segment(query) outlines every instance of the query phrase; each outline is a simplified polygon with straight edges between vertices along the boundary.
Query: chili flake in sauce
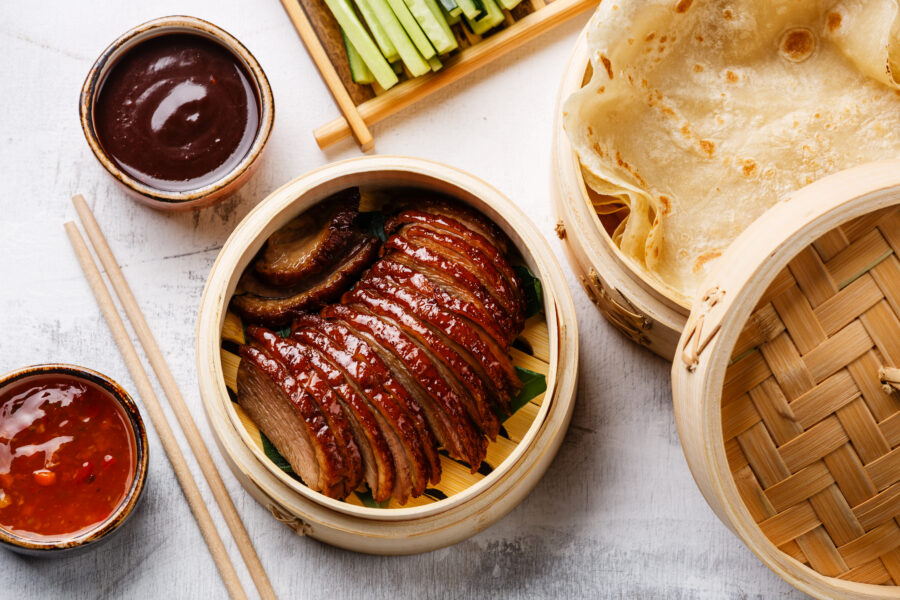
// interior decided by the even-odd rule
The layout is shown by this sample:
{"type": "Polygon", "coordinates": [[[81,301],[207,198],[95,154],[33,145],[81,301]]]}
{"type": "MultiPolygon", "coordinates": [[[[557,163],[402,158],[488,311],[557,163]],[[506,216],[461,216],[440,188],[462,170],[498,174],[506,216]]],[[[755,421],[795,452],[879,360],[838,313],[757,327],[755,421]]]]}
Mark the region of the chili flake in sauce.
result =
{"type": "Polygon", "coordinates": [[[75,377],[54,374],[33,376],[11,385],[0,393],[0,527],[23,537],[38,539],[69,537],[90,529],[107,519],[119,506],[131,486],[135,470],[136,444],[126,415],[113,397],[97,385],[75,377]]]}

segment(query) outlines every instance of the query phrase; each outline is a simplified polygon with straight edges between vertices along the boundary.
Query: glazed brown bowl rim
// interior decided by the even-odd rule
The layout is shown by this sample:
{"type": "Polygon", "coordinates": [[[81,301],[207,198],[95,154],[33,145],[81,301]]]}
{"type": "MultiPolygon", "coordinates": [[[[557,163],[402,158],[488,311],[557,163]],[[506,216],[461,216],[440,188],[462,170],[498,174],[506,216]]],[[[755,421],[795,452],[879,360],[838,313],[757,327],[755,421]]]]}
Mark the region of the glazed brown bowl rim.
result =
{"type": "Polygon", "coordinates": [[[128,30],[107,46],[93,64],[82,86],[79,103],[80,121],[84,135],[94,155],[108,173],[130,190],[151,203],[170,208],[185,208],[197,205],[205,205],[208,197],[233,184],[249,170],[260,156],[270,137],[274,122],[274,103],[272,91],[267,76],[253,54],[235,37],[223,29],[200,18],[184,15],[173,15],[150,20],[128,30]],[[183,191],[164,191],[142,183],[119,168],[100,143],[94,123],[94,111],[98,94],[107,73],[123,54],[140,43],[155,37],[179,32],[199,35],[220,44],[244,65],[252,80],[259,102],[259,126],[250,149],[239,163],[217,180],[195,189],[183,191]]]}
{"type": "Polygon", "coordinates": [[[57,540],[52,539],[38,540],[20,536],[0,526],[0,543],[33,553],[48,554],[85,546],[99,541],[119,529],[132,513],[138,502],[145,486],[149,462],[148,442],[145,427],[137,405],[128,393],[120,385],[110,378],[89,368],[63,363],[46,363],[27,366],[7,373],[0,376],[0,391],[12,384],[29,377],[52,374],[63,374],[93,383],[108,392],[117,402],[128,417],[128,422],[135,441],[135,469],[131,484],[119,506],[98,526],[75,536],[57,540]]]}

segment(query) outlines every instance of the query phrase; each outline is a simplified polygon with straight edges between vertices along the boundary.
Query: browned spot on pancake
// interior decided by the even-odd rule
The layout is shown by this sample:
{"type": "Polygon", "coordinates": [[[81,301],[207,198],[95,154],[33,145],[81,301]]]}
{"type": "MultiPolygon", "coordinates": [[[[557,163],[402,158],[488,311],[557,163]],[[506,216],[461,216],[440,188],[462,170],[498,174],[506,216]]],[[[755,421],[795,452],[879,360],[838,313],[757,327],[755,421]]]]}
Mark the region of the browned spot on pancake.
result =
{"type": "Polygon", "coordinates": [[[601,61],[605,68],[609,78],[611,81],[613,78],[613,73],[611,65],[611,61],[605,56],[600,55],[601,61]]]}
{"type": "Polygon", "coordinates": [[[659,256],[659,246],[654,246],[653,250],[653,254],[654,258],[658,258],[659,256]]]}
{"type": "Polygon", "coordinates": [[[596,93],[601,94],[605,92],[605,86],[599,86],[596,93]]]}
{"type": "Polygon", "coordinates": [[[726,80],[732,83],[736,83],[739,79],[739,76],[731,70],[727,70],[725,74],[726,80]]]}
{"type": "Polygon", "coordinates": [[[665,50],[665,46],[661,45],[660,45],[658,49],[659,54],[660,53],[663,53],[665,50]]]}
{"type": "Polygon", "coordinates": [[[703,65],[699,64],[695,64],[695,65],[693,68],[694,72],[699,72],[697,73],[704,71],[704,69],[703,65]]]}
{"type": "Polygon", "coordinates": [[[714,155],[715,149],[715,145],[713,141],[707,140],[700,140],[699,145],[701,150],[710,156],[714,155]]]}
{"type": "Polygon", "coordinates": [[[695,38],[698,43],[703,43],[704,41],[704,39],[702,35],[696,35],[695,38]]]}
{"type": "Polygon", "coordinates": [[[742,174],[746,177],[750,177],[756,172],[757,168],[757,163],[751,159],[742,160],[742,174]]]}
{"type": "Polygon", "coordinates": [[[592,146],[592,148],[597,154],[600,158],[604,158],[605,157],[605,153],[604,151],[599,144],[600,143],[595,142],[592,146]]]}
{"type": "Polygon", "coordinates": [[[689,9],[692,4],[693,0],[678,0],[675,5],[674,9],[676,13],[685,13],[689,9]]]}
{"type": "Polygon", "coordinates": [[[724,9],[722,14],[724,19],[729,21],[734,19],[734,14],[732,10],[727,8],[725,9],[724,9]]]}
{"type": "Polygon", "coordinates": [[[646,182],[632,166],[625,161],[623,159],[617,150],[615,156],[617,164],[622,168],[623,168],[635,177],[635,178],[641,185],[646,187],[646,182]]]}
{"type": "Polygon", "coordinates": [[[710,261],[721,256],[721,251],[711,251],[701,255],[696,259],[695,264],[693,268],[694,273],[699,273],[705,264],[710,261]]]}
{"type": "Polygon", "coordinates": [[[832,12],[827,15],[827,25],[829,30],[833,32],[840,27],[842,22],[842,18],[841,14],[836,12],[832,12]]]}
{"type": "Polygon", "coordinates": [[[792,62],[801,62],[809,57],[813,52],[815,48],[815,36],[809,29],[803,28],[796,28],[786,32],[782,38],[780,45],[780,50],[784,58],[792,62]]]}
{"type": "Polygon", "coordinates": [[[684,137],[689,139],[691,137],[691,133],[690,129],[688,125],[683,125],[681,129],[681,132],[684,137]]]}
{"type": "Polygon", "coordinates": [[[593,128],[589,125],[587,127],[586,125],[586,130],[588,134],[588,135],[592,137],[594,134],[593,128]]]}
{"type": "Polygon", "coordinates": [[[667,42],[668,38],[668,36],[664,35],[660,38],[660,44],[667,42]]]}
{"type": "Polygon", "coordinates": [[[665,215],[669,214],[671,209],[671,199],[664,195],[660,195],[659,200],[662,206],[662,214],[665,215]]]}
{"type": "Polygon", "coordinates": [[[675,116],[675,112],[669,107],[662,104],[660,110],[665,114],[669,116],[675,116]]]}
{"type": "Polygon", "coordinates": [[[641,87],[646,88],[650,87],[648,81],[644,78],[642,78],[641,81],[641,87]]]}
{"type": "Polygon", "coordinates": [[[647,41],[648,42],[653,40],[656,34],[655,32],[651,32],[645,37],[645,41],[647,41]]]}
{"type": "Polygon", "coordinates": [[[626,79],[627,79],[629,83],[633,83],[633,78],[631,74],[630,73],[626,73],[626,79]]]}
{"type": "Polygon", "coordinates": [[[819,119],[817,118],[821,118],[821,114],[819,113],[815,113],[814,116],[814,118],[819,119]]]}

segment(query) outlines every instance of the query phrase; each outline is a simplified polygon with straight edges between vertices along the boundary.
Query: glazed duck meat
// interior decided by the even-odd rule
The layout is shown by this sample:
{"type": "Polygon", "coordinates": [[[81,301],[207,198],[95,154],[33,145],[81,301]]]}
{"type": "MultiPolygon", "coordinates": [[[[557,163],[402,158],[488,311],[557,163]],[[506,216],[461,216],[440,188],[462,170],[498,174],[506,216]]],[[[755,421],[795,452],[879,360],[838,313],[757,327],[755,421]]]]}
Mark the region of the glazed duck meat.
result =
{"type": "Polygon", "coordinates": [[[232,308],[249,322],[277,327],[288,325],[297,315],[320,308],[329,302],[334,301],[357,280],[359,276],[377,257],[379,242],[377,238],[359,229],[355,223],[359,210],[360,197],[358,188],[350,188],[311,209],[271,236],[253,264],[241,277],[231,303],[232,308]]]}
{"type": "Polygon", "coordinates": [[[459,203],[407,195],[385,222],[385,244],[357,229],[358,191],[343,192],[273,236],[244,275],[231,305],[250,324],[277,326],[293,323],[288,339],[259,325],[248,327],[239,375],[239,402],[309,487],[338,499],[367,486],[377,502],[392,498],[401,503],[422,494],[441,477],[440,450],[476,471],[484,460],[489,439],[495,439],[521,386],[509,355],[509,347],[524,326],[525,301],[521,283],[506,254],[512,246],[504,234],[486,217],[459,203]]]}

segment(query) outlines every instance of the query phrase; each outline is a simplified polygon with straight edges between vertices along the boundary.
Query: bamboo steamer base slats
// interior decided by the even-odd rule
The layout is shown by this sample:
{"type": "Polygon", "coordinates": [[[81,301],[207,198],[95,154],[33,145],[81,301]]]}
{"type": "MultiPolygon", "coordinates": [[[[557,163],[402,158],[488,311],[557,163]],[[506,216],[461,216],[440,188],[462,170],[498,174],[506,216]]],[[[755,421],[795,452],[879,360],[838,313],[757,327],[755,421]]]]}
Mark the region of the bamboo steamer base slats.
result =
{"type": "Polygon", "coordinates": [[[789,263],[763,297],[739,341],[725,377],[727,391],[723,393],[722,427],[725,444],[736,440],[743,457],[733,459],[735,483],[750,513],[770,540],[800,562],[825,575],[863,583],[900,586],[900,570],[896,569],[900,548],[900,440],[893,433],[893,423],[900,418],[900,394],[886,392],[878,379],[878,367],[900,365],[900,210],[892,209],[858,218],[822,236],[789,263]],[[892,442],[881,426],[887,424],[892,442]]]}
{"type": "MultiPolygon", "coordinates": [[[[486,457],[479,471],[473,474],[467,466],[445,455],[441,455],[442,474],[440,482],[427,490],[424,496],[412,498],[403,506],[392,499],[385,509],[405,507],[424,506],[461,492],[482,479],[511,455],[519,441],[523,439],[535,420],[545,395],[541,393],[518,410],[505,421],[500,435],[488,444],[486,457]]],[[[529,319],[518,339],[527,341],[531,348],[531,354],[511,348],[512,365],[546,375],[549,370],[550,345],[546,321],[541,312],[529,319]]],[[[239,344],[244,342],[243,324],[237,315],[229,311],[225,317],[222,332],[223,347],[221,351],[222,372],[226,387],[237,397],[237,374],[241,358],[230,349],[229,344],[239,344]]],[[[245,429],[260,451],[265,452],[260,430],[236,402],[233,407],[245,429]]],[[[356,494],[351,494],[345,501],[351,504],[364,505],[356,494]]]]}

